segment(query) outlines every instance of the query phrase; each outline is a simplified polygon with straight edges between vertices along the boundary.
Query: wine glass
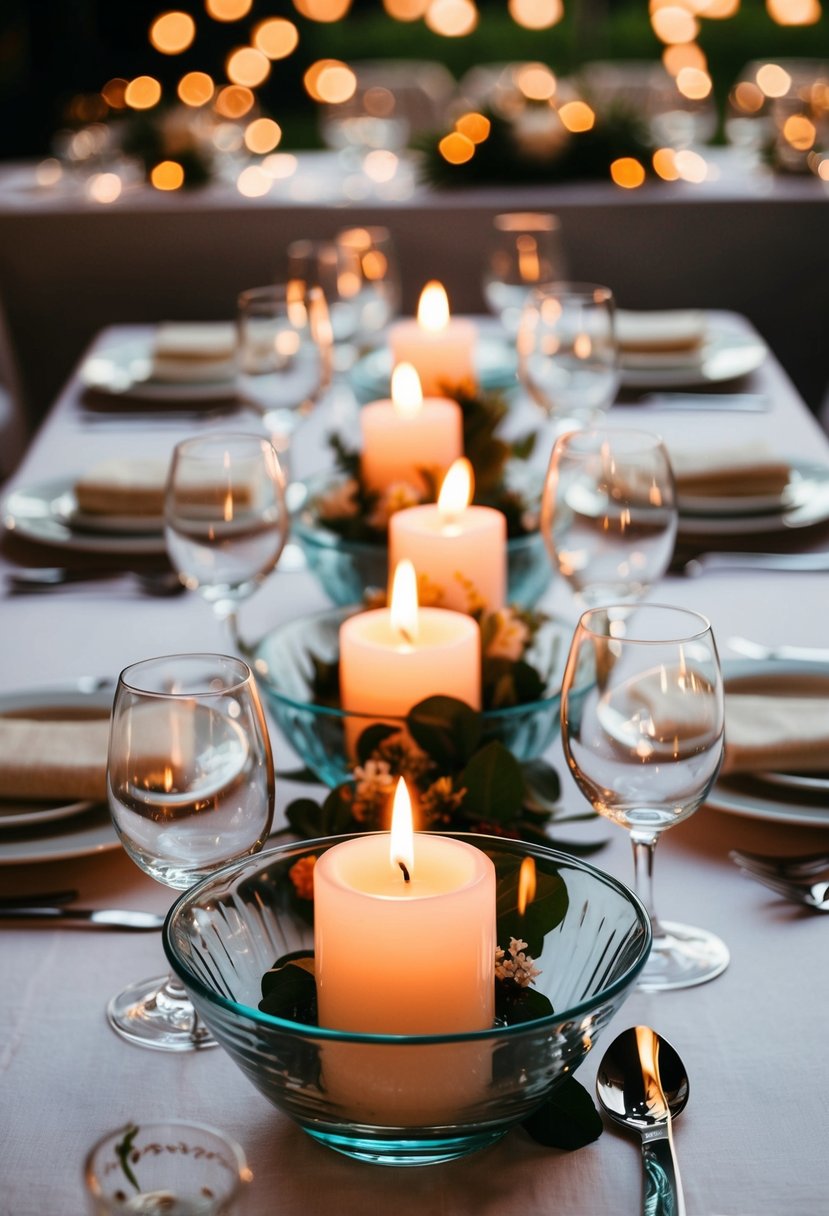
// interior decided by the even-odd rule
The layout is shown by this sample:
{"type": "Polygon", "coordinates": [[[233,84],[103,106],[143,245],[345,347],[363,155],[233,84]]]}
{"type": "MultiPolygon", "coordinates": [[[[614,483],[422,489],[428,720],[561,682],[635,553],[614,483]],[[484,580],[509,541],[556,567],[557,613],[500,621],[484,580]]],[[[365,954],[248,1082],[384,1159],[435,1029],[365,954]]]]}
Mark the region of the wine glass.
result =
{"type": "Polygon", "coordinates": [[[250,288],[239,294],[237,302],[237,349],[242,395],[254,403],[262,415],[264,425],[286,473],[292,437],[299,424],[313,409],[330,383],[332,337],[326,301],[320,287],[305,288],[299,281],[250,288]]]}
{"type": "MultiPolygon", "coordinates": [[[[180,654],[147,659],[126,667],[118,679],[111,718],[107,770],[107,796],[113,824],[128,855],[144,872],[180,892],[227,863],[259,851],[270,831],[274,810],[274,770],[267,727],[251,670],[241,659],[219,654],[180,654]]],[[[213,1044],[182,987],[173,976],[137,982],[112,998],[107,1009],[109,1023],[123,1036],[143,1046],[182,1051],[213,1044]]]]}
{"type": "Polygon", "coordinates": [[[237,615],[239,604],[255,590],[276,565],[290,530],[283,474],[271,442],[257,435],[213,433],[181,441],[174,449],[165,491],[164,531],[169,560],[187,588],[198,591],[212,605],[234,649],[241,649],[237,615]]]}
{"type": "Polygon", "coordinates": [[[618,348],[615,330],[613,294],[608,287],[587,283],[556,282],[536,287],[522,310],[517,339],[519,379],[534,401],[557,423],[559,432],[596,425],[614,400],[619,384],[618,348]]]}
{"type": "Polygon", "coordinates": [[[666,572],[674,550],[678,518],[675,483],[668,454],[660,436],[636,429],[603,428],[569,432],[555,440],[542,494],[541,530],[553,564],[585,606],[639,600],[666,572]]]}
{"type": "Polygon", "coordinates": [[[548,213],[524,212],[510,212],[496,215],[493,220],[494,232],[491,240],[483,278],[483,292],[488,308],[498,316],[507,332],[514,337],[518,332],[522,308],[531,292],[539,284],[566,279],[566,265],[560,237],[560,222],[556,216],[548,213]]]}
{"type": "Polygon", "coordinates": [[[726,968],[730,955],[723,941],[708,931],[657,919],[652,896],[654,849],[661,833],[690,816],[702,805],[716,778],[722,760],[724,741],[724,709],[723,686],[717,649],[709,622],[696,612],[669,605],[647,604],[590,608],[581,616],[571,644],[562,685],[561,713],[563,746],[567,764],[582,793],[598,813],[629,830],[633,846],[636,888],[652,919],[653,947],[639,983],[647,991],[690,987],[713,978],[726,968]]]}
{"type": "Polygon", "coordinates": [[[401,298],[401,285],[397,255],[392,236],[387,227],[376,225],[368,227],[354,227],[341,230],[334,239],[340,253],[342,272],[359,284],[358,290],[352,297],[358,315],[355,337],[360,346],[371,345],[399,311],[401,298]]]}

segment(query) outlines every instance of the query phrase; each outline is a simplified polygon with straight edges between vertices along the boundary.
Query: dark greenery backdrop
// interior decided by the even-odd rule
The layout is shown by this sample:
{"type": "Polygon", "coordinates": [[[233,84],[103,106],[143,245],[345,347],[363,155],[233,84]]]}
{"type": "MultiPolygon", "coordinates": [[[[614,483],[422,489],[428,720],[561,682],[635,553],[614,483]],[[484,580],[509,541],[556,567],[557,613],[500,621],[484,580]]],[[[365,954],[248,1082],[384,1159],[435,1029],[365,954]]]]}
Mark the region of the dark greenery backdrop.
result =
{"type": "MultiPolygon", "coordinates": [[[[222,64],[229,50],[245,41],[252,23],[272,15],[290,16],[301,29],[300,47],[291,57],[275,65],[269,82],[258,91],[263,104],[284,127],[284,147],[312,146],[317,140],[315,113],[301,86],[304,68],[321,55],[346,59],[413,57],[441,59],[458,77],[473,64],[526,58],[547,61],[558,73],[595,58],[656,58],[662,49],[648,25],[647,0],[565,0],[566,19],[550,31],[532,32],[520,28],[507,16],[505,0],[478,0],[482,19],[473,35],[453,40],[434,35],[420,22],[400,24],[386,15],[379,0],[355,0],[346,20],[326,26],[299,18],[289,0],[255,0],[249,18],[224,25],[206,18],[203,0],[0,0],[0,158],[44,155],[49,152],[51,135],[62,124],[66,103],[74,94],[97,91],[110,77],[150,73],[172,88],[184,70],[200,69],[222,79],[222,64]],[[156,14],[173,7],[193,13],[199,30],[193,46],[181,56],[162,56],[151,48],[146,35],[156,14]]],[[[705,22],[699,42],[706,51],[718,94],[722,97],[745,62],[755,57],[829,56],[829,20],[804,28],[781,28],[768,17],[763,0],[742,0],[740,12],[730,20],[705,22]]]]}

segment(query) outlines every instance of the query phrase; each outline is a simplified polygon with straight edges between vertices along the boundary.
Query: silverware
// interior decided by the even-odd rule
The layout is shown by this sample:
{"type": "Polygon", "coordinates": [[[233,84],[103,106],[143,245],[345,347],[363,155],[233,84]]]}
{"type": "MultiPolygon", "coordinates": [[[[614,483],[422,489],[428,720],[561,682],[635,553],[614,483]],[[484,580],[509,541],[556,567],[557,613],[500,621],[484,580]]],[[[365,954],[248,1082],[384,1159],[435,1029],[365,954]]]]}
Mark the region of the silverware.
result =
{"type": "Polygon", "coordinates": [[[705,552],[687,561],[680,569],[684,575],[694,577],[711,570],[759,570],[805,572],[829,572],[829,553],[819,553],[705,552]]]}
{"type": "Polygon", "coordinates": [[[829,662],[829,648],[796,646],[792,645],[765,645],[735,634],[726,640],[726,646],[737,653],[754,660],[772,660],[814,662],[829,662]]]}
{"type": "Polygon", "coordinates": [[[751,412],[766,412],[769,407],[769,400],[764,394],[742,393],[699,393],[664,391],[645,393],[636,404],[659,408],[668,408],[682,411],[751,412]]]}
{"type": "Polygon", "coordinates": [[[9,594],[39,594],[72,584],[113,580],[127,576],[143,594],[155,596],[171,596],[181,594],[186,589],[174,571],[152,571],[112,570],[104,568],[93,568],[46,567],[40,568],[20,568],[6,573],[6,589],[9,594]]]}
{"type": "Polygon", "coordinates": [[[686,1106],[689,1093],[688,1077],[679,1055],[667,1041],[648,1026],[636,1026],[623,1031],[608,1048],[600,1064],[596,1083],[599,1102],[606,1114],[615,1122],[640,1136],[645,1174],[645,1188],[642,1209],[645,1216],[685,1216],[685,1204],[673,1143],[672,1122],[686,1106]]]}
{"type": "Polygon", "coordinates": [[[0,905],[0,919],[35,921],[45,923],[58,921],[65,924],[87,925],[101,928],[140,931],[158,930],[163,926],[164,917],[157,914],[135,910],[111,909],[93,909],[46,905],[21,902],[17,905],[0,905]]]}
{"type": "Polygon", "coordinates": [[[829,853],[821,852],[783,856],[760,854],[736,849],[729,852],[729,857],[742,869],[754,874],[796,880],[805,880],[829,872],[829,853]]]}
{"type": "Polygon", "coordinates": [[[0,909],[4,908],[25,906],[30,907],[45,905],[65,905],[70,903],[78,897],[78,892],[74,890],[64,890],[53,892],[29,894],[8,897],[0,897],[0,909]]]}
{"type": "Polygon", "coordinates": [[[780,895],[787,900],[823,912],[829,912],[829,882],[804,883],[744,868],[740,871],[747,877],[780,895]]]}

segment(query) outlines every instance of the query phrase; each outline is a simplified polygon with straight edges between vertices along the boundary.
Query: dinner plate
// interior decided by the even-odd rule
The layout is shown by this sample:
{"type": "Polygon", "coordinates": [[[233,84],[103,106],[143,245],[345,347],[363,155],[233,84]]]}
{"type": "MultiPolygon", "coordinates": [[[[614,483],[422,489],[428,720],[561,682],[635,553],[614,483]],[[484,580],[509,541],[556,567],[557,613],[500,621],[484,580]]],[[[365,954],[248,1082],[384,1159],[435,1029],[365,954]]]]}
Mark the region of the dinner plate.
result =
{"type": "MultiPolygon", "coordinates": [[[[707,335],[697,359],[689,360],[685,352],[684,357],[673,365],[666,364],[664,353],[660,353],[651,366],[626,366],[623,358],[621,369],[621,384],[627,388],[645,389],[652,388],[695,387],[738,379],[757,369],[765,360],[768,349],[764,341],[757,335],[719,326],[716,322],[709,322],[707,335]]],[[[637,354],[637,361],[643,357],[637,354]]]]}
{"type": "MultiPolygon", "coordinates": [[[[0,694],[0,716],[34,718],[52,720],[71,720],[109,717],[115,688],[108,682],[90,680],[0,694]]],[[[0,799],[0,840],[8,840],[5,830],[26,827],[33,827],[82,814],[94,806],[92,800],[50,801],[30,801],[19,799],[0,799]]]]}
{"type": "Polygon", "coordinates": [[[0,865],[27,864],[64,860],[112,850],[120,846],[108,809],[104,807],[94,807],[86,813],[61,821],[47,834],[12,830],[0,832],[0,865]]]}
{"type": "Polygon", "coordinates": [[[731,500],[731,510],[715,515],[697,515],[680,509],[679,524],[679,535],[691,534],[699,536],[746,535],[782,532],[808,527],[829,520],[829,465],[813,462],[793,461],[790,483],[784,492],[785,499],[775,510],[733,513],[735,500],[731,500]]]}
{"type": "Polygon", "coordinates": [[[0,510],[3,524],[7,530],[26,539],[68,550],[119,554],[152,555],[166,553],[165,539],[161,530],[131,534],[109,530],[97,531],[72,526],[70,521],[77,506],[73,490],[74,478],[64,476],[17,489],[4,498],[0,510]]]}
{"type": "MultiPolygon", "coordinates": [[[[752,777],[735,776],[718,779],[706,800],[706,805],[714,809],[748,817],[806,826],[829,827],[829,806],[826,802],[826,790],[810,786],[791,784],[785,774],[775,774],[777,781],[769,781],[766,773],[752,777]]],[[[829,699],[829,663],[773,660],[745,660],[725,660],[723,670],[726,688],[739,686],[744,689],[768,687],[769,680],[781,683],[781,692],[794,693],[818,687],[829,699]]]]}
{"type": "Polygon", "coordinates": [[[79,369],[79,378],[86,389],[126,401],[142,400],[148,402],[185,404],[233,399],[237,393],[236,376],[210,381],[163,381],[152,378],[151,335],[120,340],[90,354],[79,369]]]}
{"type": "MultiPolygon", "coordinates": [[[[517,385],[516,355],[513,347],[501,337],[489,336],[483,333],[475,348],[474,363],[478,383],[483,390],[507,389],[517,385]]],[[[371,351],[360,359],[350,371],[351,386],[360,402],[364,403],[389,396],[392,365],[391,351],[384,347],[371,351]]]]}

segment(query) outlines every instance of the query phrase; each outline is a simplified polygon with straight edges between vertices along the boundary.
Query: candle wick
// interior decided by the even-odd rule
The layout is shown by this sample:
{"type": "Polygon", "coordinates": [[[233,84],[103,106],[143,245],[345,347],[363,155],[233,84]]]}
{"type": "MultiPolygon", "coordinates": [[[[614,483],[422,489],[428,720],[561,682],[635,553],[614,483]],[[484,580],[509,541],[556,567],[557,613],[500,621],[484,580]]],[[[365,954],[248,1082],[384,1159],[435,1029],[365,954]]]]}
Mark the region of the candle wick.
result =
{"type": "Polygon", "coordinates": [[[408,868],[402,860],[398,860],[398,864],[402,872],[404,879],[405,883],[409,883],[411,881],[411,877],[408,868]]]}

